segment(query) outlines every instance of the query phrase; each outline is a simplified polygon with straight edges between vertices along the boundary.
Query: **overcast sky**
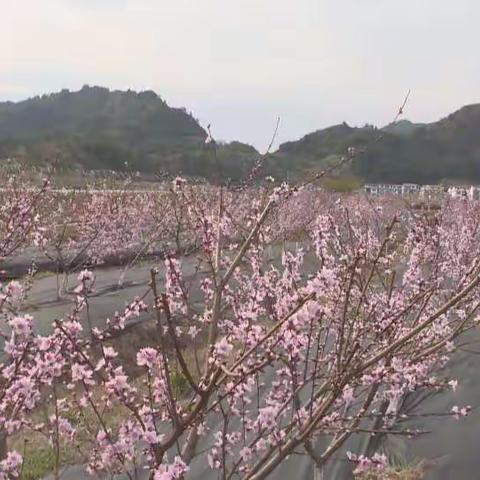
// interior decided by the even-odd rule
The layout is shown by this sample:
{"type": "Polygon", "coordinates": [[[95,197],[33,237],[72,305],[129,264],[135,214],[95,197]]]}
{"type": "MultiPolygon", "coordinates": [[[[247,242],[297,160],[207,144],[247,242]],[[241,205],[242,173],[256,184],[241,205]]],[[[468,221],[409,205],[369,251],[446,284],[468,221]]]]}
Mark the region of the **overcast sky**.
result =
{"type": "Polygon", "coordinates": [[[263,150],[268,143],[278,115],[282,118],[278,141],[298,138],[313,130],[344,121],[354,125],[369,123],[381,125],[389,122],[407,90],[413,89],[405,116],[415,121],[433,121],[466,104],[480,102],[480,0],[0,0],[0,100],[16,100],[65,88],[78,89],[84,84],[107,86],[111,88],[153,89],[172,106],[185,106],[205,125],[210,122],[216,138],[249,142],[263,150]]]}

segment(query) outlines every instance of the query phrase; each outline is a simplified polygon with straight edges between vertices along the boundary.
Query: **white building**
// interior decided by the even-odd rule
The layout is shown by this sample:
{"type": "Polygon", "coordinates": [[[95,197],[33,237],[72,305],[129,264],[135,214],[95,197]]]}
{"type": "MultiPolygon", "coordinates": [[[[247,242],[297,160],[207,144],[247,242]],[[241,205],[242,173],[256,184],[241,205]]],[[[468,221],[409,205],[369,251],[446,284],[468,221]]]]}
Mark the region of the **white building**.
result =
{"type": "Polygon", "coordinates": [[[471,186],[468,190],[468,198],[470,201],[479,200],[480,198],[480,187],[476,186],[471,186]]]}
{"type": "Polygon", "coordinates": [[[402,196],[406,196],[419,193],[421,188],[418,184],[410,183],[405,183],[401,185],[402,189],[402,196]]]}
{"type": "Polygon", "coordinates": [[[365,194],[366,193],[373,196],[392,195],[405,196],[414,194],[419,193],[420,189],[420,185],[409,183],[403,184],[366,184],[364,187],[365,194]]]}
{"type": "Polygon", "coordinates": [[[423,185],[420,189],[419,195],[421,199],[426,200],[438,199],[442,197],[447,191],[446,187],[439,185],[423,185]]]}

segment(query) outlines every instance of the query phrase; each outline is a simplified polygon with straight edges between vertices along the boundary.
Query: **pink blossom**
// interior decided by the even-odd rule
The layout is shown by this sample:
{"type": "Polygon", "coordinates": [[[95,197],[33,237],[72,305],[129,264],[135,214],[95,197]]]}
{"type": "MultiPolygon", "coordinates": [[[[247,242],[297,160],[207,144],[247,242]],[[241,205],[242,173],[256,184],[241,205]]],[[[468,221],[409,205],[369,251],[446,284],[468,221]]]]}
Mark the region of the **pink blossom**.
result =
{"type": "Polygon", "coordinates": [[[459,419],[468,415],[471,410],[471,406],[468,405],[464,407],[460,407],[456,405],[451,408],[451,412],[455,419],[459,420],[459,419]]]}
{"type": "Polygon", "coordinates": [[[18,452],[14,451],[9,451],[5,459],[0,462],[0,480],[7,480],[13,478],[18,478],[20,473],[19,469],[21,466],[23,461],[22,457],[18,452]]]}
{"type": "Polygon", "coordinates": [[[93,385],[94,381],[92,378],[93,373],[91,369],[87,366],[76,363],[72,365],[71,370],[72,382],[83,382],[89,385],[93,385]]]}
{"type": "Polygon", "coordinates": [[[33,318],[29,315],[25,315],[23,316],[18,316],[11,319],[9,323],[15,333],[21,336],[26,337],[31,334],[32,324],[33,318]]]}
{"type": "Polygon", "coordinates": [[[215,348],[215,353],[219,358],[223,358],[227,356],[231,351],[233,349],[233,345],[224,337],[216,343],[215,348]]]}
{"type": "Polygon", "coordinates": [[[154,348],[146,347],[139,350],[137,354],[137,365],[141,366],[145,366],[151,369],[159,364],[159,359],[158,352],[154,348]]]}
{"type": "Polygon", "coordinates": [[[17,297],[21,295],[23,291],[23,288],[21,284],[17,281],[10,281],[7,287],[7,293],[13,297],[17,297]]]}
{"type": "Polygon", "coordinates": [[[240,456],[244,462],[247,462],[252,458],[253,454],[252,449],[248,447],[244,447],[240,452],[240,456]]]}
{"type": "Polygon", "coordinates": [[[347,457],[349,460],[357,465],[354,473],[357,474],[374,470],[384,470],[388,465],[387,457],[383,454],[376,453],[371,457],[367,457],[363,455],[356,455],[350,452],[347,452],[347,457]]]}
{"type": "Polygon", "coordinates": [[[75,438],[76,432],[75,428],[74,428],[68,420],[62,417],[58,417],[58,421],[54,418],[56,417],[51,417],[51,422],[57,422],[58,427],[58,431],[61,436],[67,440],[71,441],[75,438]]]}
{"type": "Polygon", "coordinates": [[[172,464],[164,464],[159,466],[156,470],[154,476],[154,480],[178,480],[182,478],[188,470],[188,466],[184,463],[180,457],[176,456],[172,464]]]}

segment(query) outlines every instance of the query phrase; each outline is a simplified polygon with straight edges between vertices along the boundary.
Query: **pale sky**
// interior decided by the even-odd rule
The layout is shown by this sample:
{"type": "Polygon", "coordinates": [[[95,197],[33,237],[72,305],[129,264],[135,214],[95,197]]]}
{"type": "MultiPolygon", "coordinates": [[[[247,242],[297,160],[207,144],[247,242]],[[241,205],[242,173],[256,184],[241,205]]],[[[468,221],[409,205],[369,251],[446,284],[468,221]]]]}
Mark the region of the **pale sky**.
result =
{"type": "Polygon", "coordinates": [[[172,106],[184,106],[205,125],[211,123],[215,138],[226,140],[238,139],[265,150],[278,115],[282,118],[277,143],[298,138],[311,131],[345,121],[352,125],[388,123],[408,89],[412,90],[405,117],[415,121],[434,121],[466,104],[480,102],[480,0],[0,0],[0,100],[17,100],[66,88],[75,90],[86,84],[122,89],[153,89],[172,106]]]}

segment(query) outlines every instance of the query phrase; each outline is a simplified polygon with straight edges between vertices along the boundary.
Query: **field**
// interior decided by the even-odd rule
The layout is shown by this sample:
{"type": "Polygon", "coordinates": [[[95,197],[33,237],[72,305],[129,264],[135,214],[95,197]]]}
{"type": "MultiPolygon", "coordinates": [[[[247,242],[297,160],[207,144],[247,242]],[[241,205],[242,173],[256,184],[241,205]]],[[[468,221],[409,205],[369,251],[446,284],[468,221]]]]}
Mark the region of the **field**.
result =
{"type": "Polygon", "coordinates": [[[178,177],[162,190],[133,191],[127,183],[114,189],[53,189],[47,180],[39,187],[19,175],[0,178],[4,187],[0,192],[0,313],[3,340],[0,391],[0,470],[5,478],[85,478],[87,472],[99,478],[213,478],[254,480],[325,474],[325,478],[421,478],[433,471],[436,478],[465,479],[460,454],[446,459],[440,445],[449,443],[449,432],[462,432],[466,440],[475,434],[464,417],[476,414],[475,364],[473,355],[480,302],[480,202],[448,199],[435,203],[391,197],[369,198],[362,194],[328,194],[309,184],[292,187],[271,182],[231,187],[192,184],[178,177]]]}

